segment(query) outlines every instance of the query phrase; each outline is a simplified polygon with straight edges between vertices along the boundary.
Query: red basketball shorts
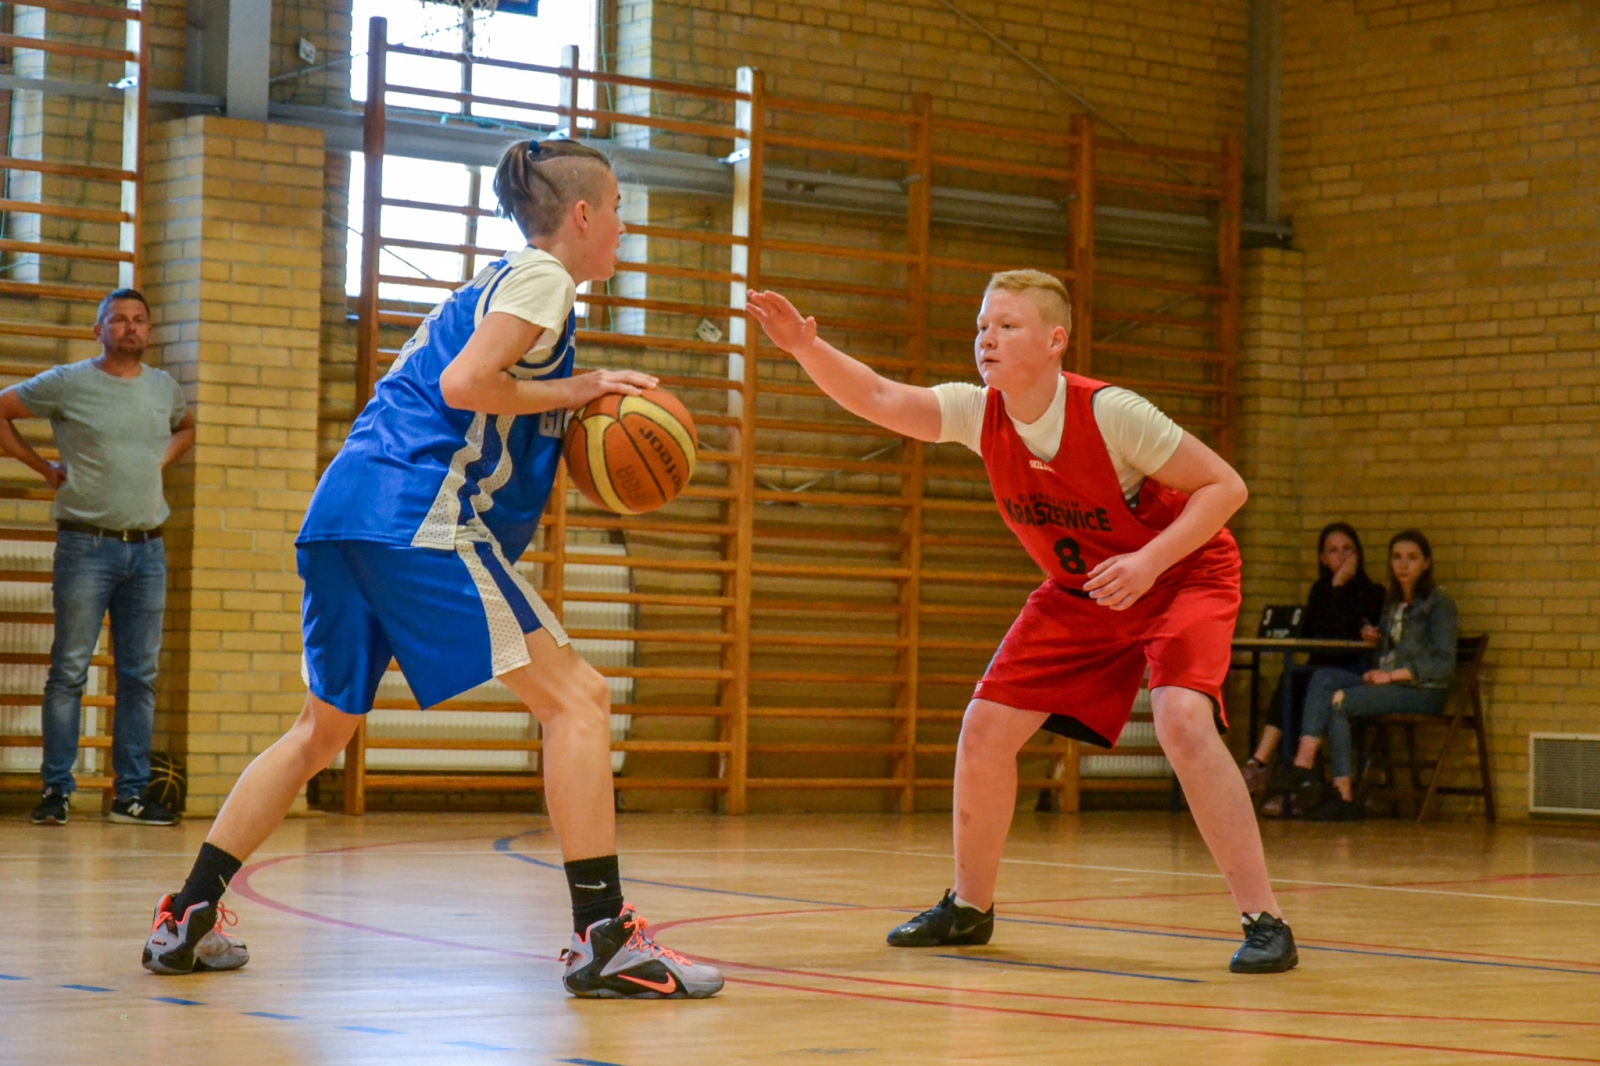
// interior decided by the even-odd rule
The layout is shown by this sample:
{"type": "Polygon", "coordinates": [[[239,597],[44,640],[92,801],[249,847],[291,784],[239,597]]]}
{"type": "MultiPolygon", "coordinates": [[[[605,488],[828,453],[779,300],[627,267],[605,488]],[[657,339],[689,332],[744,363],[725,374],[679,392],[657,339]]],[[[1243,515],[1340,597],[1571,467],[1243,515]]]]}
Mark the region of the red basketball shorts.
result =
{"type": "Polygon", "coordinates": [[[1034,591],[1011,627],[974,692],[974,698],[1050,715],[1044,729],[1100,746],[1111,747],[1126,723],[1147,667],[1150,687],[1176,686],[1200,692],[1212,699],[1221,728],[1226,724],[1222,712],[1222,688],[1231,662],[1231,645],[1241,598],[1239,556],[1200,566],[1193,557],[1165,575],[1145,596],[1126,611],[1114,611],[1049,579],[1034,591]]]}

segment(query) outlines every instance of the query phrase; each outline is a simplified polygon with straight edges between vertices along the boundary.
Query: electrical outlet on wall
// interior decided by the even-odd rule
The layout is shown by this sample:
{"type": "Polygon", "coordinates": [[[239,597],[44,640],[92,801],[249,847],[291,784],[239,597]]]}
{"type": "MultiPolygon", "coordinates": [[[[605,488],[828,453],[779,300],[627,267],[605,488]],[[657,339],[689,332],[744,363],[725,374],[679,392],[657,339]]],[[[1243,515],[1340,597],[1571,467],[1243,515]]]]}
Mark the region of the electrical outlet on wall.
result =
{"type": "Polygon", "coordinates": [[[306,38],[302,37],[298,43],[298,56],[305,64],[310,65],[315,63],[317,58],[317,49],[315,45],[306,38]]]}

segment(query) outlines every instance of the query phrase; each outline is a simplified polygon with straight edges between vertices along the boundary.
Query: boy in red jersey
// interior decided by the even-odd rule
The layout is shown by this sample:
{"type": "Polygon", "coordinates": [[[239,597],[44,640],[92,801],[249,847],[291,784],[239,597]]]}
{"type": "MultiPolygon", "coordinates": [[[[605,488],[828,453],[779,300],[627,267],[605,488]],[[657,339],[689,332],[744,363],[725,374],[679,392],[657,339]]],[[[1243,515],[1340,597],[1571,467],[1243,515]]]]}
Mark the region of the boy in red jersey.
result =
{"type": "Polygon", "coordinates": [[[891,381],[816,337],[816,323],[775,292],[750,293],[747,308],[777,346],[792,354],[822,390],[852,413],[909,437],[932,442],[960,441],[981,455],[1004,519],[1046,574],[1003,641],[967,706],[958,747],[953,811],[955,883],[939,904],[889,933],[890,945],[908,947],[988,943],[993,930],[993,894],[1016,799],[1016,754],[1040,727],[1105,748],[1116,742],[1148,666],[1156,734],[1187,795],[1197,825],[1221,868],[1242,916],[1246,940],[1229,963],[1235,973],[1283,973],[1298,964],[1296,947],[1270,887],[1259,833],[1243,778],[1220,738],[1221,694],[1239,602],[1240,554],[1224,524],[1248,498],[1245,484],[1227,462],[1132,392],[1060,370],[1070,331],[1070,299],[1059,280],[1037,271],[1009,271],[992,277],[978,317],[974,359],[985,387],[953,383],[926,389],[891,381]]]}

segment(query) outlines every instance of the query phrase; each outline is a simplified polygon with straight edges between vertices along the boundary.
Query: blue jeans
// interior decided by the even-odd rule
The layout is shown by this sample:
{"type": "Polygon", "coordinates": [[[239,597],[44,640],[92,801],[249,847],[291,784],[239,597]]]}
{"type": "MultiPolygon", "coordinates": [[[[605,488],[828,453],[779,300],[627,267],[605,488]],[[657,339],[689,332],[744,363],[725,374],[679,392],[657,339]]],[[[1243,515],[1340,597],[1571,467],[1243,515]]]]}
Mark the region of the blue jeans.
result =
{"type": "Polygon", "coordinates": [[[78,752],[82,697],[102,622],[109,609],[117,685],[112,754],[117,799],[140,797],[149,782],[156,679],[163,621],[167,562],[161,538],[131,544],[90,534],[58,532],[53,573],[54,638],[42,709],[43,763],[41,770],[44,786],[68,794],[76,789],[72,771],[78,752]]]}
{"type": "Polygon", "coordinates": [[[1405,684],[1370,685],[1363,683],[1361,674],[1337,668],[1321,668],[1312,676],[1306,698],[1303,723],[1303,736],[1326,737],[1327,763],[1335,778],[1352,778],[1352,739],[1349,721],[1350,717],[1376,717],[1388,714],[1440,714],[1445,708],[1448,692],[1444,689],[1428,689],[1405,684]],[[1334,707],[1333,696],[1342,690],[1344,697],[1340,705],[1334,707]]]}

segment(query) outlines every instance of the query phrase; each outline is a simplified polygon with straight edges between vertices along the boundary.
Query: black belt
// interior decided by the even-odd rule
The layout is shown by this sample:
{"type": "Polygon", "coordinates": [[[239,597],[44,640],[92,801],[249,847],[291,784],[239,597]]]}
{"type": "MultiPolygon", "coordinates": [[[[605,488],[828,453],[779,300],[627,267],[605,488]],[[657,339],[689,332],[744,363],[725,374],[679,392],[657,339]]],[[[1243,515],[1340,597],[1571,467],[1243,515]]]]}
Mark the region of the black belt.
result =
{"type": "Polygon", "coordinates": [[[90,524],[71,521],[58,521],[58,531],[77,533],[118,540],[127,543],[141,543],[154,539],[160,539],[163,534],[160,527],[148,530],[118,530],[101,528],[90,524]]]}

